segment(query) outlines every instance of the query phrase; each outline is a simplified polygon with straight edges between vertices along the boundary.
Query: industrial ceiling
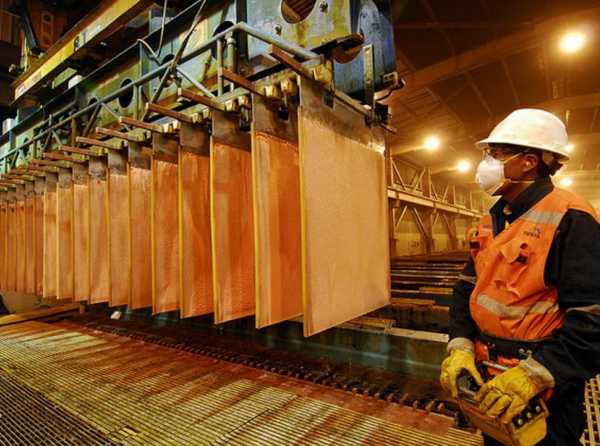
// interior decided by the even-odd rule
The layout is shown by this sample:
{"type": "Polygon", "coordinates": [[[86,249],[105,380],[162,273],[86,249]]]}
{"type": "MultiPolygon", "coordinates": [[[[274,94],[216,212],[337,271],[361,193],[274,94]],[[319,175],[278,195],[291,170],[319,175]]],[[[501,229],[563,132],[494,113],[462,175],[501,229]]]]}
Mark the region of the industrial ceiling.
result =
{"type": "MultiPolygon", "coordinates": [[[[442,143],[440,149],[433,155],[427,151],[415,151],[403,156],[415,163],[433,166],[452,164],[463,157],[476,164],[480,156],[473,145],[514,108],[539,107],[556,113],[566,123],[574,147],[571,161],[561,174],[573,176],[573,187],[591,199],[600,198],[600,193],[595,193],[598,184],[594,178],[600,162],[600,120],[597,115],[600,104],[600,54],[598,50],[600,2],[587,0],[572,1],[544,0],[523,2],[516,0],[500,1],[480,0],[446,1],[442,0],[394,1],[394,21],[398,71],[407,84],[403,89],[393,93],[387,102],[393,109],[393,123],[400,131],[389,143],[396,151],[420,144],[427,135],[436,134],[442,143]],[[582,32],[587,42],[580,51],[570,54],[560,50],[561,39],[567,32],[582,32]]],[[[454,173],[455,181],[472,181],[472,175],[454,173]]]]}

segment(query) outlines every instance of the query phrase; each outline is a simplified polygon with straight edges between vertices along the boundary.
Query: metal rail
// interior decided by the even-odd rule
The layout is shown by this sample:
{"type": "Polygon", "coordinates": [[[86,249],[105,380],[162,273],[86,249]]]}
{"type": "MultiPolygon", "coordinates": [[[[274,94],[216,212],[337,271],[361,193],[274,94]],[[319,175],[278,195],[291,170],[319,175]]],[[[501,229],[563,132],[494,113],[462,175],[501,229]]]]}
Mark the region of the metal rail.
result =
{"type": "Polygon", "coordinates": [[[352,369],[344,363],[336,367],[333,363],[327,368],[321,363],[310,364],[304,357],[298,357],[296,361],[287,355],[284,361],[274,352],[273,356],[266,350],[254,351],[245,344],[237,344],[233,342],[220,342],[215,338],[210,337],[183,339],[174,338],[172,333],[163,335],[153,329],[130,328],[124,323],[96,319],[91,321],[84,319],[72,319],[76,323],[84,323],[89,328],[145,342],[182,350],[226,361],[261,369],[278,374],[308,381],[360,395],[408,406],[429,413],[436,413],[448,416],[455,416],[458,407],[452,402],[426,396],[417,395],[401,390],[398,382],[383,379],[381,382],[366,380],[352,373],[352,369]]]}
{"type": "MultiPolygon", "coordinates": [[[[241,32],[277,47],[303,60],[308,60],[318,58],[318,54],[276,36],[257,29],[244,22],[240,22],[215,35],[200,46],[183,55],[177,64],[182,64],[212,49],[234,32],[241,32]]],[[[132,89],[140,86],[164,74],[171,65],[173,61],[168,61],[146,74],[109,94],[95,102],[84,107],[76,112],[71,114],[54,124],[50,124],[51,118],[57,114],[50,115],[47,129],[43,131],[26,143],[11,149],[0,158],[0,162],[4,161],[14,155],[24,148],[42,140],[53,132],[52,131],[65,125],[89,112],[94,111],[96,107],[104,105],[118,98],[132,89]]],[[[180,74],[189,80],[191,76],[179,69],[180,74]]],[[[10,163],[11,167],[15,167],[16,155],[10,163]]],[[[138,42],[134,46],[139,48],[142,44],[138,42]]],[[[121,53],[129,52],[132,48],[128,48],[121,53]]]]}

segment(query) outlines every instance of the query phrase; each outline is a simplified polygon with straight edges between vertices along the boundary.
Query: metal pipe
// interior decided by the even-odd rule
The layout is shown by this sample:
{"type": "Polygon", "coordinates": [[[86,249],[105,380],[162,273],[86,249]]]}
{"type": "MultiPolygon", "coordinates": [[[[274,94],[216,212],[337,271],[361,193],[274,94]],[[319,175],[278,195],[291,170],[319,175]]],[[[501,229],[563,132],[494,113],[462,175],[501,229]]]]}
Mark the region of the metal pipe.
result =
{"type": "MultiPolygon", "coordinates": [[[[169,62],[164,68],[164,72],[161,78],[158,86],[156,91],[155,91],[151,97],[150,102],[154,102],[157,100],[161,93],[165,83],[170,74],[169,70],[170,64],[169,62]]],[[[148,112],[144,111],[141,117],[142,122],[146,119],[148,112]]],[[[160,70],[163,66],[162,66],[158,68],[160,70]]]]}
{"type": "Polygon", "coordinates": [[[60,147],[62,143],[60,139],[60,138],[56,132],[55,129],[52,129],[51,132],[52,136],[60,147]]]}
{"type": "MultiPolygon", "coordinates": [[[[83,136],[87,136],[94,124],[97,118],[100,108],[100,103],[96,102],[92,104],[96,106],[95,107],[83,132],[83,136]]],[[[77,117],[73,117],[74,120],[77,117]]]]}
{"type": "MultiPolygon", "coordinates": [[[[159,84],[156,91],[153,94],[150,102],[155,103],[160,96],[164,87],[168,77],[174,72],[182,57],[188,42],[195,28],[199,22],[200,15],[206,3],[206,0],[202,0],[198,9],[186,34],[173,59],[169,63],[169,64],[160,80],[159,84]]],[[[140,120],[144,121],[148,116],[148,110],[145,110],[140,120]]]]}
{"type": "MultiPolygon", "coordinates": [[[[237,73],[237,42],[233,33],[227,37],[226,42],[226,56],[225,65],[226,69],[233,73],[237,73]]],[[[235,87],[234,83],[230,82],[230,90],[228,91],[232,91],[235,87]]]]}
{"type": "Polygon", "coordinates": [[[217,42],[217,65],[218,69],[217,80],[217,93],[219,97],[223,95],[224,84],[223,77],[220,72],[223,67],[223,42],[221,38],[217,42]]]}
{"type": "Polygon", "coordinates": [[[235,38],[233,34],[232,34],[226,38],[226,54],[225,67],[230,71],[237,73],[237,49],[236,42],[235,38]]]}
{"type": "Polygon", "coordinates": [[[305,48],[287,41],[281,38],[262,31],[251,26],[244,22],[241,22],[229,28],[223,32],[216,35],[215,37],[220,36],[229,32],[237,31],[237,30],[241,31],[267,43],[274,44],[283,50],[303,59],[307,60],[319,57],[317,54],[310,50],[305,49],[305,48]]]}
{"type": "Polygon", "coordinates": [[[210,98],[215,98],[215,95],[205,86],[202,83],[197,81],[190,75],[180,67],[176,67],[177,72],[180,74],[190,82],[193,86],[199,90],[206,96],[210,98]]]}
{"type": "MultiPolygon", "coordinates": [[[[101,100],[100,105],[108,111],[112,116],[118,120],[121,117],[113,110],[103,101],[102,102],[101,100]]],[[[131,128],[125,124],[122,125],[129,131],[131,130],[131,128]]]]}

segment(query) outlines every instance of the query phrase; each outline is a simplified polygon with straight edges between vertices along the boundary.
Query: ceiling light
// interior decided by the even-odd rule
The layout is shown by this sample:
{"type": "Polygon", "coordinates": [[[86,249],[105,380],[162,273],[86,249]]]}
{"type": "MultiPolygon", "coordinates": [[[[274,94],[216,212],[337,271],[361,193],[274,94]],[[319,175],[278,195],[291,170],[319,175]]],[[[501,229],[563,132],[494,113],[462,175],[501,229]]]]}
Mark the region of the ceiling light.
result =
{"type": "Polygon", "coordinates": [[[573,180],[569,177],[564,177],[559,181],[559,185],[564,188],[568,188],[569,187],[573,184],[573,180]]]}
{"type": "Polygon", "coordinates": [[[570,32],[565,34],[561,40],[560,45],[561,50],[565,53],[574,53],[580,50],[584,46],[586,38],[584,34],[580,32],[570,32]]]}
{"type": "Polygon", "coordinates": [[[471,163],[467,160],[461,160],[457,163],[456,168],[456,170],[459,172],[464,173],[468,172],[471,168],[471,163]]]}
{"type": "Polygon", "coordinates": [[[566,151],[570,153],[574,151],[575,147],[575,145],[571,143],[570,143],[565,146],[566,151]]]}
{"type": "Polygon", "coordinates": [[[425,139],[424,143],[424,147],[428,150],[432,151],[436,150],[440,147],[441,143],[440,139],[436,136],[430,136],[425,139]]]}

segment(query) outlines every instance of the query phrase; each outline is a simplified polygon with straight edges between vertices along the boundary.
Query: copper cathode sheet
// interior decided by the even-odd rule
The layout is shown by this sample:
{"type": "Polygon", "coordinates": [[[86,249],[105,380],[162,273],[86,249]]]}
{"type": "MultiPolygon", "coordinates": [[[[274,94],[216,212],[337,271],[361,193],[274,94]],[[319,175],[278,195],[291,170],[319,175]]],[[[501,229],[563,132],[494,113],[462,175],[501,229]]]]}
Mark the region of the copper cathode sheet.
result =
{"type": "Polygon", "coordinates": [[[20,293],[25,293],[26,287],[26,270],[27,264],[25,244],[25,203],[24,198],[17,200],[16,207],[16,255],[15,259],[16,263],[16,291],[20,293]]]}
{"type": "Polygon", "coordinates": [[[109,195],[110,263],[110,275],[111,279],[110,302],[111,306],[127,305],[129,301],[130,280],[129,279],[129,211],[128,194],[129,182],[127,174],[115,173],[111,172],[109,176],[109,195]]]}
{"type": "Polygon", "coordinates": [[[386,305],[390,298],[389,271],[387,191],[385,182],[384,151],[384,137],[382,128],[366,126],[364,117],[336,99],[331,107],[324,103],[321,91],[309,82],[301,81],[298,131],[299,135],[303,244],[303,268],[304,334],[309,336],[362,315],[386,305]]]}
{"type": "Polygon", "coordinates": [[[50,186],[48,184],[44,196],[44,242],[43,283],[43,297],[56,297],[57,291],[57,286],[56,282],[57,274],[57,220],[56,216],[57,206],[57,193],[55,184],[53,190],[49,190],[50,186]]]}
{"type": "Polygon", "coordinates": [[[150,219],[151,213],[151,170],[130,166],[130,185],[129,189],[130,197],[131,261],[131,291],[129,307],[133,310],[152,306],[152,252],[150,219]]]}
{"type": "Polygon", "coordinates": [[[89,199],[90,209],[89,224],[90,246],[90,268],[89,272],[90,286],[90,303],[108,302],[110,289],[109,276],[108,209],[108,183],[104,180],[91,176],[89,184],[89,199]]]}
{"type": "Polygon", "coordinates": [[[250,152],[233,146],[219,143],[213,140],[211,151],[211,175],[212,213],[213,261],[215,316],[216,324],[254,314],[255,307],[254,257],[251,164],[250,152]]]}
{"type": "Polygon", "coordinates": [[[74,256],[74,301],[85,301],[89,299],[90,293],[89,270],[89,192],[88,177],[82,184],[74,183],[74,209],[73,232],[74,236],[73,240],[74,256]]]}
{"type": "Polygon", "coordinates": [[[65,183],[57,185],[57,249],[57,299],[73,299],[73,230],[72,226],[73,208],[73,184],[69,178],[65,183]]]}
{"type": "Polygon", "coordinates": [[[16,237],[15,233],[16,229],[16,211],[14,202],[10,202],[7,209],[7,258],[6,256],[7,266],[6,268],[7,272],[6,276],[7,278],[6,289],[9,291],[16,291],[16,262],[15,258],[16,254],[16,237]]]}
{"type": "Polygon", "coordinates": [[[35,205],[35,195],[28,195],[25,201],[25,252],[27,261],[25,283],[25,293],[36,294],[35,273],[36,254],[35,251],[35,223],[34,219],[35,205]]]}
{"type": "Polygon", "coordinates": [[[267,133],[255,132],[253,142],[252,152],[253,160],[254,206],[257,259],[257,293],[256,326],[260,328],[299,316],[302,312],[301,280],[300,205],[298,150],[298,145],[267,133]]]}
{"type": "Polygon", "coordinates": [[[7,205],[5,201],[1,201],[0,204],[0,290],[6,290],[6,273],[7,255],[6,251],[7,229],[7,205]]]}
{"type": "Polygon", "coordinates": [[[178,206],[178,167],[176,163],[154,159],[152,168],[153,188],[153,207],[152,211],[153,221],[153,237],[154,241],[153,252],[154,267],[153,272],[154,285],[153,296],[153,313],[159,313],[173,311],[179,309],[179,285],[178,206]]]}
{"type": "Polygon", "coordinates": [[[43,296],[43,289],[44,249],[44,198],[43,194],[36,194],[34,200],[35,207],[34,210],[35,230],[34,234],[35,240],[34,242],[35,246],[35,262],[32,266],[35,270],[35,294],[39,296],[43,296]]]}
{"type": "Polygon", "coordinates": [[[179,150],[179,167],[180,213],[181,229],[180,233],[181,269],[181,317],[191,317],[213,312],[211,248],[210,209],[209,176],[209,157],[185,151],[179,150]]]}

